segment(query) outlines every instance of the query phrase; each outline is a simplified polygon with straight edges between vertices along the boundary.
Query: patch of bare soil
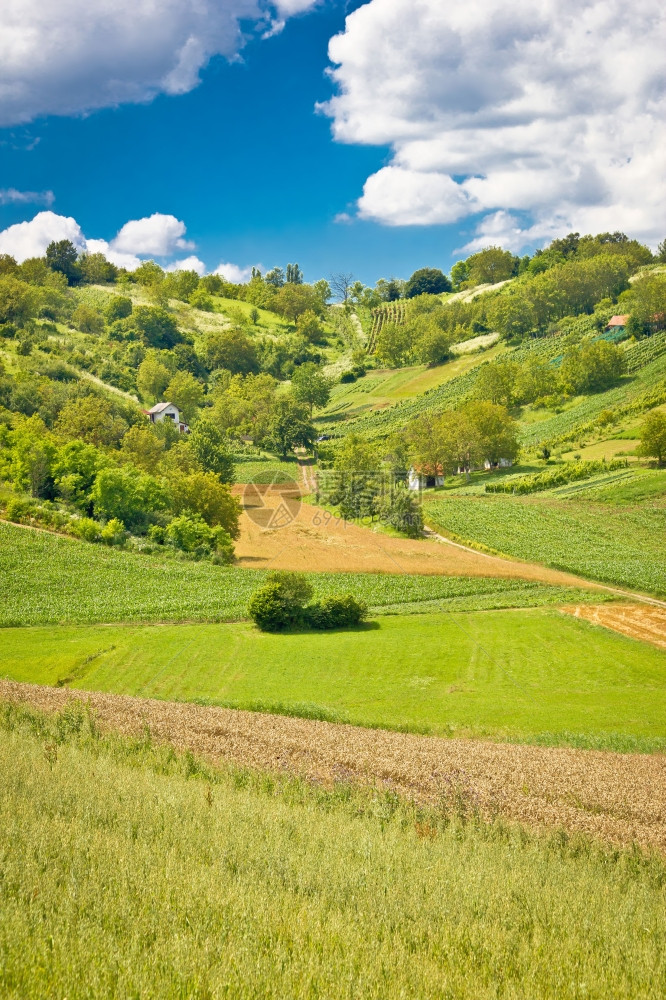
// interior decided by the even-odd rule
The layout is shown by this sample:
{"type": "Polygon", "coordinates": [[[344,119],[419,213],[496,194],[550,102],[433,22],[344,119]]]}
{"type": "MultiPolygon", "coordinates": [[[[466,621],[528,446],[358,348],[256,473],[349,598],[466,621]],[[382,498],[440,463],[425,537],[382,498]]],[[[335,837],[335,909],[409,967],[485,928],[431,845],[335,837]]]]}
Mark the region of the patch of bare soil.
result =
{"type": "Polygon", "coordinates": [[[518,578],[554,584],[594,588],[598,587],[573,575],[533,564],[499,558],[454,544],[445,539],[410,539],[390,536],[358,523],[343,520],[320,508],[300,502],[299,490],[274,487],[235,487],[243,506],[240,526],[241,534],[235,546],[238,566],[298,571],[393,573],[518,578]]]}
{"type": "Polygon", "coordinates": [[[563,828],[622,845],[636,844],[666,853],[666,756],[613,753],[427,737],[271,715],[29,685],[0,680],[0,700],[27,704],[39,710],[60,710],[71,700],[80,700],[91,706],[102,728],[139,735],[147,724],[155,738],[219,764],[224,762],[276,772],[288,772],[328,784],[342,780],[377,786],[426,802],[448,801],[479,810],[487,818],[497,814],[536,828],[563,828]]]}
{"type": "Polygon", "coordinates": [[[561,608],[565,612],[636,639],[647,642],[666,650],[666,608],[645,605],[610,603],[605,605],[583,605],[561,608]]]}

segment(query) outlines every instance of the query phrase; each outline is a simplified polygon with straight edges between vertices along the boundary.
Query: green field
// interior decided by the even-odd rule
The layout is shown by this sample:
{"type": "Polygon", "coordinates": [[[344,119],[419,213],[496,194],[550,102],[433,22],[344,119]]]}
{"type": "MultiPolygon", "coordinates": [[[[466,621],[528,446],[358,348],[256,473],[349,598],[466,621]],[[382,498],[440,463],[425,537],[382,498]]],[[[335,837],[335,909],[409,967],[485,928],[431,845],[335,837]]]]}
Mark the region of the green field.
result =
{"type": "Polygon", "coordinates": [[[455,359],[445,364],[432,367],[425,365],[414,365],[396,369],[380,369],[368,371],[365,376],[355,382],[339,384],[333,387],[331,398],[325,409],[317,417],[317,423],[326,424],[343,419],[353,419],[369,411],[383,408],[397,402],[410,399],[444,384],[479,366],[482,362],[497,357],[504,349],[498,346],[481,354],[467,355],[455,359]]]}
{"type": "Polygon", "coordinates": [[[14,680],[174,700],[196,700],[242,708],[257,708],[359,724],[446,734],[473,735],[624,749],[666,749],[666,655],[658,650],[553,610],[512,611],[385,617],[365,629],[332,633],[266,634],[247,624],[38,628],[4,629],[1,675],[14,680]]]}
{"type": "MultiPolygon", "coordinates": [[[[247,618],[247,600],[265,578],[265,571],[220,567],[204,562],[179,561],[110,549],[0,522],[0,581],[3,597],[0,607],[0,626],[73,623],[152,621],[227,621],[247,618]]],[[[373,613],[391,614],[444,608],[456,611],[463,609],[534,606],[546,603],[596,599],[590,592],[514,580],[457,577],[402,575],[313,573],[309,576],[318,596],[353,592],[368,603],[373,613]]]]}
{"type": "Polygon", "coordinates": [[[75,713],[49,720],[8,708],[0,718],[0,903],[0,991],[6,1000],[129,998],[154,1000],[200,1000],[225,997],[252,1000],[385,1000],[389,998],[480,1000],[527,997],[531,1000],[661,1000],[666,973],[663,942],[666,931],[663,863],[554,836],[549,841],[502,824],[466,823],[454,813],[423,814],[385,794],[339,790],[331,793],[297,782],[214,770],[150,744],[91,733],[75,713]],[[431,836],[418,838],[425,819],[431,836]]]}
{"type": "MultiPolygon", "coordinates": [[[[543,338],[508,351],[500,344],[478,355],[467,356],[430,371],[443,373],[440,380],[418,386],[406,369],[374,374],[378,380],[376,389],[370,376],[337,390],[327,410],[318,420],[339,433],[341,420],[345,428],[375,438],[402,431],[411,420],[423,412],[437,412],[458,406],[473,394],[478,365],[503,353],[513,360],[525,361],[529,356],[551,361],[563,349],[556,338],[543,338]],[[379,378],[381,374],[386,382],[386,393],[379,378]]],[[[524,407],[518,416],[520,442],[525,449],[533,449],[545,441],[553,444],[571,442],[564,450],[577,450],[580,432],[598,434],[599,428],[594,422],[604,410],[638,415],[647,409],[663,403],[666,393],[666,336],[660,334],[627,348],[628,374],[614,387],[604,391],[576,397],[553,410],[524,407]]]]}
{"type": "Polygon", "coordinates": [[[284,481],[290,479],[296,483],[300,482],[301,477],[298,461],[295,456],[285,461],[276,456],[265,453],[256,456],[244,454],[235,455],[235,481],[240,484],[253,482],[260,483],[270,483],[276,481],[284,481]],[[277,475],[280,479],[274,479],[277,475]]]}
{"type": "Polygon", "coordinates": [[[655,473],[626,483],[621,477],[617,484],[599,485],[588,491],[583,484],[572,484],[568,489],[569,497],[559,497],[550,492],[525,496],[488,495],[464,496],[435,494],[424,506],[425,523],[446,533],[489,547],[504,554],[574,572],[590,578],[666,597],[666,474],[655,473]]]}

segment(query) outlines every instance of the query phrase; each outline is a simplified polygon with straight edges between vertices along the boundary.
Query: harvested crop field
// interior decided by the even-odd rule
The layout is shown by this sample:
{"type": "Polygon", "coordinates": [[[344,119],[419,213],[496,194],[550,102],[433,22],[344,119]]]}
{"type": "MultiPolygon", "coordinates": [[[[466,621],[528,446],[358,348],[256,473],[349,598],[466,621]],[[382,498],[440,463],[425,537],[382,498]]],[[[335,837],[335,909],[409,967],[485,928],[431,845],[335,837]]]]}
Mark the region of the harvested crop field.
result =
{"type": "Polygon", "coordinates": [[[638,640],[648,642],[662,649],[666,649],[666,608],[642,605],[613,603],[606,605],[580,605],[573,607],[563,607],[562,610],[575,616],[638,640]]]}
{"type": "Polygon", "coordinates": [[[244,507],[241,519],[241,535],[236,545],[237,565],[248,568],[265,568],[296,571],[355,572],[518,578],[556,584],[590,587],[596,586],[571,574],[530,563],[504,559],[432,539],[410,539],[391,536],[334,516],[324,509],[301,502],[297,491],[277,488],[235,487],[244,507]]]}
{"type": "Polygon", "coordinates": [[[622,845],[637,844],[666,854],[666,755],[621,754],[426,737],[247,712],[92,693],[86,693],[0,681],[0,700],[26,704],[44,711],[60,710],[74,698],[91,706],[101,727],[139,736],[148,725],[154,738],[218,763],[226,762],[276,772],[290,772],[328,785],[341,780],[375,785],[427,802],[442,800],[489,817],[498,814],[532,827],[560,827],[622,845]]]}

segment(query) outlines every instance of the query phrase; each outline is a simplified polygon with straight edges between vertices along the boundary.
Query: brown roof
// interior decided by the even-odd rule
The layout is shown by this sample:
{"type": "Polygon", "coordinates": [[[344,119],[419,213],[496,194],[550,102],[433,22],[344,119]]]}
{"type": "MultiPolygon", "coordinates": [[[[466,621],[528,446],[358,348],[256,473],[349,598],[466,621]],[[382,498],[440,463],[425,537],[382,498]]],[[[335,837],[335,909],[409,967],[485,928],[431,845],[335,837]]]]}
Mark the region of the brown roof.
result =
{"type": "Polygon", "coordinates": [[[438,464],[436,473],[432,472],[432,464],[414,464],[413,468],[416,473],[420,475],[429,476],[437,475],[438,476],[443,476],[444,472],[442,464],[438,464]]]}
{"type": "Polygon", "coordinates": [[[629,315],[618,315],[611,317],[606,327],[622,327],[626,326],[627,320],[629,319],[629,315]]]}

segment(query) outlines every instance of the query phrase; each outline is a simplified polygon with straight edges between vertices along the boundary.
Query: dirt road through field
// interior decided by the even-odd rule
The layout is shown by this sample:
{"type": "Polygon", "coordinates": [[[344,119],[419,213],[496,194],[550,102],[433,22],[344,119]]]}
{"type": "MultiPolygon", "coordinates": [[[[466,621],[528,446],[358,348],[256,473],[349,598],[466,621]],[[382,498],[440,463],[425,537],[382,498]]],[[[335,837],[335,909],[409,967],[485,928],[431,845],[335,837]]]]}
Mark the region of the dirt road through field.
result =
{"type": "Polygon", "coordinates": [[[488,817],[497,814],[533,827],[563,828],[622,845],[634,843],[666,853],[666,756],[611,753],[427,737],[264,714],[95,693],[80,692],[0,681],[0,701],[23,703],[45,711],[59,710],[75,698],[90,705],[102,728],[140,735],[148,724],[154,738],[218,763],[225,762],[282,773],[289,772],[328,784],[341,780],[369,784],[432,803],[456,804],[488,817]]]}

